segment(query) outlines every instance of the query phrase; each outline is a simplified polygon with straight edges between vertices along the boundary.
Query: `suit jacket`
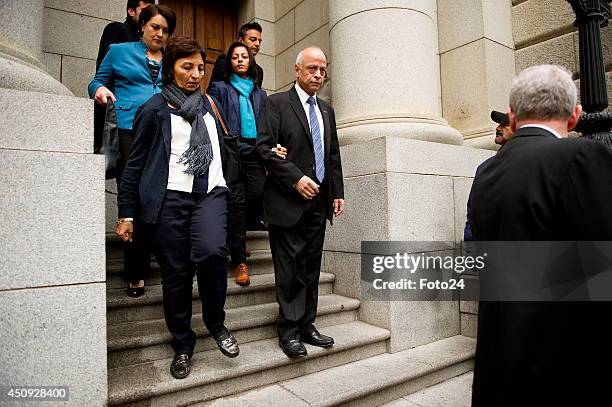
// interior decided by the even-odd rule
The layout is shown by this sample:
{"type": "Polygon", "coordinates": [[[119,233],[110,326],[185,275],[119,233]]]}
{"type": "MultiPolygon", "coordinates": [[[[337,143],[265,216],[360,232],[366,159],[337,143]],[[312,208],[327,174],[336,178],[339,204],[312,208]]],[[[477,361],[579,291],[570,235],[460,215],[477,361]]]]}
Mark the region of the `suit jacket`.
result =
{"type": "MultiPolygon", "coordinates": [[[[212,84],[219,81],[224,81],[224,74],[225,70],[224,67],[226,58],[226,54],[221,54],[215,62],[212,73],[207,90],[207,94],[211,92],[212,84]]],[[[256,62],[255,68],[257,73],[257,77],[256,84],[258,88],[262,88],[263,78],[264,73],[262,68],[256,62]]]]}
{"type": "Polygon", "coordinates": [[[108,24],[104,29],[100,41],[98,56],[96,62],[96,71],[98,70],[110,47],[110,45],[118,43],[131,42],[139,41],[140,37],[137,24],[129,17],[126,17],[125,22],[113,22],[108,24]]]}
{"type": "MultiPolygon", "coordinates": [[[[155,224],[166,192],[169,170],[169,163],[171,151],[171,122],[170,111],[166,101],[161,95],[155,95],[138,109],[134,122],[134,143],[123,173],[117,199],[119,211],[119,218],[132,217],[137,213],[136,209],[140,203],[142,221],[155,224]]],[[[225,172],[226,155],[224,145],[223,131],[206,97],[204,99],[204,107],[215,119],[221,154],[225,172]]]]}
{"type": "MultiPolygon", "coordinates": [[[[553,241],[576,240],[581,241],[612,240],[612,152],[601,143],[584,139],[559,139],[544,129],[527,127],[519,129],[514,136],[476,176],[472,189],[473,229],[475,240],[503,241],[544,240],[553,241]]],[[[587,400],[591,397],[602,397],[606,388],[595,384],[600,378],[594,365],[597,361],[612,357],[609,345],[601,333],[601,325],[612,313],[610,302],[487,302],[480,302],[472,406],[563,405],[596,405],[587,400]]],[[[545,269],[547,273],[554,273],[555,269],[545,269]]]]}
{"type": "Polygon", "coordinates": [[[117,115],[118,127],[122,129],[131,130],[136,110],[152,96],[161,92],[162,88],[161,78],[162,74],[161,68],[155,83],[152,79],[146,63],[146,47],[143,42],[139,41],[111,45],[109,51],[88,87],[89,95],[93,98],[98,87],[105,86],[112,90],[117,100],[115,104],[117,115]]]}
{"type": "MultiPolygon", "coordinates": [[[[264,216],[269,223],[286,227],[295,225],[307,207],[308,201],[299,195],[293,187],[304,174],[314,179],[315,168],[314,150],[308,120],[296,91],[294,86],[288,91],[268,96],[266,104],[265,119],[260,123],[256,147],[268,172],[264,183],[263,200],[263,208],[264,216]],[[282,159],[270,150],[278,144],[288,148],[287,159],[282,159]]],[[[342,169],[336,129],[335,115],[332,107],[321,99],[316,98],[323,118],[324,138],[325,180],[320,191],[325,201],[327,218],[332,222],[333,214],[333,199],[344,198],[342,169]]]]}
{"type": "MultiPolygon", "coordinates": [[[[213,82],[209,94],[220,102],[220,107],[227,121],[227,124],[230,134],[239,136],[241,132],[241,124],[239,104],[239,93],[231,84],[224,81],[213,82]]],[[[267,96],[266,92],[256,86],[250,96],[250,100],[252,105],[255,116],[255,120],[257,124],[262,120],[265,107],[265,101],[267,96]]]]}

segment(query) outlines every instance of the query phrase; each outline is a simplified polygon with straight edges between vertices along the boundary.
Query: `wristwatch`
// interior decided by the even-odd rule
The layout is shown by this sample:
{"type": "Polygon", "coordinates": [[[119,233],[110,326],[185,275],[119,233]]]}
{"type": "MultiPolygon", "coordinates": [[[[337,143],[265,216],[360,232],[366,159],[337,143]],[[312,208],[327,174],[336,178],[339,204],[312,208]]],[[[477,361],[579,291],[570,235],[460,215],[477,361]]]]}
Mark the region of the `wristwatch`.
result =
{"type": "Polygon", "coordinates": [[[134,219],[130,217],[125,217],[127,218],[121,218],[116,221],[117,224],[121,224],[127,222],[133,222],[134,220],[134,219]]]}

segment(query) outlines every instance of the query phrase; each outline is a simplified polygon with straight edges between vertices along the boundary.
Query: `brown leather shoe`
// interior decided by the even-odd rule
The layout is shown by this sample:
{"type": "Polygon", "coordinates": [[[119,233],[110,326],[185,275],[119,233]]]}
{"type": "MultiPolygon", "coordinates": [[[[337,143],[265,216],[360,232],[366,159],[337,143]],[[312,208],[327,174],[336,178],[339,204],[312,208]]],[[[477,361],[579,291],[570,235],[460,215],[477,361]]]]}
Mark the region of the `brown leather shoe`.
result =
{"type": "Polygon", "coordinates": [[[248,272],[248,266],[244,263],[242,263],[237,266],[235,270],[236,276],[236,284],[242,286],[248,286],[250,283],[250,278],[248,272]]]}

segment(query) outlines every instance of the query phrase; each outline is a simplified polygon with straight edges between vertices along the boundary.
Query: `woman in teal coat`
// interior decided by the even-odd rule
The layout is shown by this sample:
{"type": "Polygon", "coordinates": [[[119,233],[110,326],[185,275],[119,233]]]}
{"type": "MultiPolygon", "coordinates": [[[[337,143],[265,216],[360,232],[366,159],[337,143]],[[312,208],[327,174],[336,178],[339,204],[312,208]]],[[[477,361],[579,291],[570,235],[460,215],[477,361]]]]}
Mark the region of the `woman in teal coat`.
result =
{"type": "MultiPolygon", "coordinates": [[[[162,88],[161,62],[166,41],[176,27],[176,17],[174,12],[166,6],[152,5],[142,10],[139,20],[139,24],[142,40],[137,42],[131,42],[111,45],[96,74],[88,86],[89,95],[99,104],[106,105],[108,97],[115,104],[119,134],[119,148],[121,156],[118,162],[117,184],[119,188],[122,173],[133,143],[132,123],[137,109],[154,95],[161,92],[162,88]]],[[[142,236],[134,235],[132,242],[126,244],[124,252],[124,279],[129,282],[127,295],[137,297],[144,293],[144,278],[150,270],[150,251],[142,236]]]]}

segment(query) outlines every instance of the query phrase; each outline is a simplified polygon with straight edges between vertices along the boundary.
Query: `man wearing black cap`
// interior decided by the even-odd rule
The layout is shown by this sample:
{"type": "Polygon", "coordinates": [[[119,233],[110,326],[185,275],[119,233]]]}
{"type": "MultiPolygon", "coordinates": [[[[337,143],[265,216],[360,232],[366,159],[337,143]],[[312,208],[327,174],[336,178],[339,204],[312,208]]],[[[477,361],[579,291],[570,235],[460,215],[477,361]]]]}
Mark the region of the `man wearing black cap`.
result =
{"type": "MultiPolygon", "coordinates": [[[[495,143],[503,147],[503,145],[513,137],[513,132],[511,128],[508,114],[497,111],[491,111],[490,118],[498,124],[495,135],[495,143]]],[[[469,241],[473,240],[472,229],[471,197],[471,190],[470,193],[467,204],[467,208],[466,223],[464,229],[464,241],[469,241]]],[[[478,166],[476,173],[477,174],[486,167],[488,163],[493,157],[490,157],[478,166]]]]}

